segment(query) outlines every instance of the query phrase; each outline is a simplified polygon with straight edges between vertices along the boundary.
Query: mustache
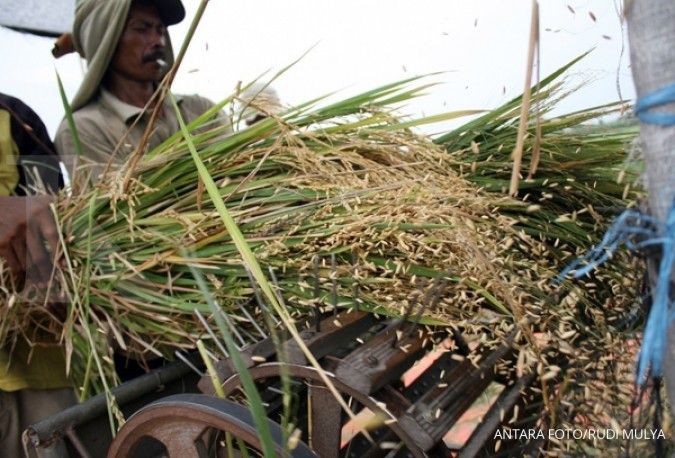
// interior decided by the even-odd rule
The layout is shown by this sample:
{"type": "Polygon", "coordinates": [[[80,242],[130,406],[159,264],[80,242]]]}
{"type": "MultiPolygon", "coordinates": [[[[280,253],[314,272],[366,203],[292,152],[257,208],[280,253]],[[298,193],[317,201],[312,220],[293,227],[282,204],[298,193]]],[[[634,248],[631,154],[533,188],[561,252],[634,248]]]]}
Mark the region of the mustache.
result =
{"type": "Polygon", "coordinates": [[[166,54],[164,50],[158,50],[149,53],[144,56],[143,55],[142,61],[143,63],[152,62],[158,60],[165,60],[166,58],[166,54]]]}

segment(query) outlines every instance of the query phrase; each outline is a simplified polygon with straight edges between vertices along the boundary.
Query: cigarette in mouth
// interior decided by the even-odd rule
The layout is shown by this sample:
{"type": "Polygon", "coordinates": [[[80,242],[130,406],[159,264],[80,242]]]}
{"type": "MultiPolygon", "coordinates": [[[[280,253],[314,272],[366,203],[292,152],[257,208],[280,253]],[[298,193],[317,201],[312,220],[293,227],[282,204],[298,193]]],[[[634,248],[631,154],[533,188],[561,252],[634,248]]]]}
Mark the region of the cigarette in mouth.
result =
{"type": "Polygon", "coordinates": [[[161,66],[161,67],[165,67],[167,66],[167,62],[160,58],[159,58],[157,59],[156,60],[157,64],[161,66]]]}

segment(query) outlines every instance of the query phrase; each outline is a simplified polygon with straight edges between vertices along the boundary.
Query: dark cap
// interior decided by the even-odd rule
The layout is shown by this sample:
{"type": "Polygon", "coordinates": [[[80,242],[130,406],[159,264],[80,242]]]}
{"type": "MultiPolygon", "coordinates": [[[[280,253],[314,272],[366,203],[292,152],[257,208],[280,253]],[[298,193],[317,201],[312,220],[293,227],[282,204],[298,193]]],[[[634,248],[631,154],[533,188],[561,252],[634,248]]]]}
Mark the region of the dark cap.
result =
{"type": "Polygon", "coordinates": [[[151,0],[156,6],[160,17],[165,26],[168,26],[176,24],[182,21],[185,17],[185,10],[181,0],[151,0]]]}

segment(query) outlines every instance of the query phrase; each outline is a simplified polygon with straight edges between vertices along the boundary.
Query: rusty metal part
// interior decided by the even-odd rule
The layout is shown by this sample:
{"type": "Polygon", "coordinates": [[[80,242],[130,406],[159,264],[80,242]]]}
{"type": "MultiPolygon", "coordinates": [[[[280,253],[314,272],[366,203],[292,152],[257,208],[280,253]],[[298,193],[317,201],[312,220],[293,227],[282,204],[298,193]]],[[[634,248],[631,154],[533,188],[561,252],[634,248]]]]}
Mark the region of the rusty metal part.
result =
{"type": "Polygon", "coordinates": [[[459,458],[474,458],[483,455],[486,449],[486,445],[494,442],[495,435],[495,431],[507,423],[509,419],[505,414],[514,410],[517,405],[520,407],[519,411],[524,413],[523,404],[523,392],[528,389],[535,379],[534,374],[527,374],[520,378],[514,383],[503,391],[487,413],[460,452],[459,458]]]}
{"type": "Polygon", "coordinates": [[[502,359],[506,358],[512,351],[511,346],[503,345],[487,354],[476,367],[467,358],[452,371],[439,381],[439,385],[426,393],[413,405],[399,421],[406,430],[414,437],[419,447],[426,451],[432,449],[462,414],[485,390],[494,378],[494,366],[502,359]]]}
{"type": "MultiPolygon", "coordinates": [[[[483,394],[491,383],[502,383],[515,375],[510,371],[504,379],[500,365],[514,358],[511,342],[516,332],[508,337],[506,343],[494,350],[477,349],[471,352],[459,331],[450,335],[458,350],[443,352],[419,373],[409,386],[404,386],[402,375],[417,363],[433,345],[433,330],[420,326],[412,333],[406,333],[399,320],[382,320],[367,312],[351,311],[336,316],[329,312],[309,330],[303,331],[301,337],[345,400],[356,402],[356,411],[367,408],[376,416],[381,415],[382,422],[374,421],[373,431],[352,434],[345,444],[339,440],[348,419],[319,376],[318,369],[305,367],[306,360],[297,343],[291,339],[282,340],[284,361],[280,361],[271,340],[264,340],[243,351],[249,369],[266,403],[268,415],[279,415],[283,413],[281,374],[286,373],[294,382],[291,397],[303,407],[295,412],[294,424],[302,431],[303,438],[322,458],[353,457],[449,456],[454,451],[443,444],[443,437],[478,397],[483,394]],[[251,359],[253,354],[265,354],[263,358],[251,359]]],[[[229,360],[218,362],[225,395],[235,398],[241,394],[241,382],[229,360]]],[[[514,387],[507,398],[499,398],[502,419],[516,408],[517,414],[526,412],[524,396],[514,387]]],[[[501,425],[489,420],[472,439],[471,447],[481,449],[482,445],[495,445],[490,438],[501,425]]],[[[213,393],[212,384],[209,380],[202,385],[206,392],[213,393]]]]}
{"type": "Polygon", "coordinates": [[[79,437],[73,428],[69,428],[65,433],[71,443],[81,458],[91,458],[91,456],[79,437]]]}
{"type": "MultiPolygon", "coordinates": [[[[28,427],[23,439],[25,447],[41,456],[48,456],[48,450],[55,447],[64,442],[64,435],[70,439],[74,448],[81,447],[75,441],[82,441],[84,446],[89,446],[89,443],[79,436],[78,428],[106,415],[108,406],[105,394],[100,394],[83,403],[75,405],[28,427]]],[[[182,362],[175,362],[117,387],[112,389],[112,394],[123,410],[145,396],[149,396],[166,386],[174,384],[179,379],[191,374],[189,367],[182,362]]],[[[193,363],[199,365],[199,356],[189,355],[193,363]]]]}
{"type": "Polygon", "coordinates": [[[310,383],[308,386],[308,397],[310,412],[310,431],[308,431],[310,440],[309,444],[313,451],[321,458],[338,458],[341,441],[342,424],[341,420],[342,412],[341,406],[337,403],[333,395],[327,387],[321,384],[310,383]]]}
{"type": "Polygon", "coordinates": [[[371,394],[388,383],[398,379],[425,351],[425,341],[430,344],[431,342],[425,330],[419,329],[423,336],[409,336],[402,339],[396,346],[392,348],[392,341],[397,340],[398,322],[394,322],[347,356],[343,360],[336,370],[336,377],[345,383],[366,394],[371,394]]]}
{"type": "MultiPolygon", "coordinates": [[[[504,363],[513,364],[512,334],[505,344],[492,351],[480,349],[472,351],[458,330],[450,332],[455,350],[442,351],[437,357],[405,375],[435,344],[436,331],[416,323],[422,315],[425,306],[441,299],[445,284],[442,277],[437,278],[419,305],[418,313],[412,318],[416,304],[410,305],[403,319],[381,319],[372,313],[356,310],[336,314],[338,299],[335,255],[330,262],[331,271],[329,297],[333,307],[320,310],[319,257],[314,260],[315,313],[310,329],[300,332],[303,341],[322,368],[305,367],[307,360],[298,343],[282,332],[275,341],[256,325],[262,339],[239,352],[260,393],[268,417],[296,426],[300,442],[290,455],[299,457],[352,458],[450,457],[461,451],[445,445],[443,437],[478,397],[494,382],[508,385],[460,453],[470,458],[487,450],[536,450],[539,444],[495,444],[494,432],[508,421],[512,428],[521,423],[531,425],[540,418],[542,408],[532,398],[536,390],[528,389],[535,377],[530,375],[517,380],[513,369],[504,369],[504,363]],[[350,419],[323,380],[322,374],[327,376],[342,398],[358,416],[359,422],[350,419]]],[[[163,456],[194,458],[209,456],[223,437],[237,437],[253,450],[261,449],[250,410],[244,406],[210,396],[188,395],[167,398],[143,408],[130,418],[109,449],[108,458],[144,456],[148,440],[166,450],[163,456]]],[[[226,358],[216,362],[216,371],[230,400],[243,399],[241,379],[227,353],[222,351],[226,358]]],[[[276,454],[285,457],[281,426],[268,419],[274,437],[276,454]]],[[[214,395],[211,378],[204,374],[198,387],[205,393],[214,395]]],[[[251,276],[255,299],[263,314],[269,313],[251,276]]],[[[356,278],[351,286],[359,291],[356,278]]],[[[272,270],[270,274],[276,286],[276,279],[272,270]]]]}
{"type": "MultiPolygon", "coordinates": [[[[253,450],[262,451],[261,442],[250,411],[247,407],[225,400],[199,394],[183,394],[169,397],[149,405],[133,415],[119,432],[108,451],[107,458],[126,458],[133,456],[137,448],[148,438],[154,439],[163,445],[169,458],[203,458],[207,456],[207,447],[202,440],[205,434],[211,430],[226,432],[235,438],[240,439],[253,450]]],[[[283,443],[283,436],[280,426],[268,420],[277,456],[283,456],[287,453],[283,443]]],[[[299,442],[295,448],[290,452],[290,456],[296,458],[315,458],[316,456],[305,443],[299,442]]]]}
{"type": "MultiPolygon", "coordinates": [[[[305,344],[310,350],[315,358],[319,359],[334,352],[347,342],[355,339],[370,329],[377,322],[372,313],[357,311],[349,311],[324,319],[320,324],[318,333],[315,329],[308,329],[301,332],[301,336],[305,344]]],[[[288,363],[302,365],[306,364],[307,360],[297,341],[290,339],[284,343],[284,354],[288,363]]]]}
{"type": "MultiPolygon", "coordinates": [[[[355,311],[341,313],[336,316],[331,316],[321,321],[318,332],[313,329],[304,330],[300,333],[306,345],[318,360],[334,352],[340,347],[368,331],[377,322],[372,313],[355,311]]],[[[276,356],[276,348],[272,338],[268,337],[242,350],[241,356],[248,369],[261,362],[265,362],[276,356]]],[[[284,352],[287,362],[293,364],[304,365],[307,361],[304,354],[295,340],[289,339],[283,334],[280,339],[283,343],[284,352]]],[[[215,370],[220,380],[226,380],[237,372],[230,358],[215,362],[215,370]]],[[[214,395],[215,393],[210,377],[203,377],[199,384],[200,390],[206,394],[214,395]]]]}
{"type": "MultiPolygon", "coordinates": [[[[393,397],[388,399],[391,403],[385,404],[381,401],[370,396],[335,378],[333,374],[327,373],[336,389],[344,396],[351,398],[380,418],[389,430],[403,443],[409,455],[416,458],[428,456],[416,446],[414,438],[400,426],[393,412],[402,411],[408,406],[393,397]]],[[[326,396],[326,392],[310,390],[310,395],[319,395],[311,399],[310,403],[318,403],[317,411],[328,418],[313,417],[310,429],[313,433],[310,441],[315,449],[325,450],[318,456],[338,457],[339,449],[328,449],[328,445],[335,443],[336,424],[342,428],[341,416],[336,415],[340,412],[338,402],[331,396],[326,396]],[[322,444],[325,437],[327,443],[322,444]]],[[[318,370],[310,367],[276,363],[266,363],[250,369],[250,373],[255,382],[267,379],[279,378],[284,370],[291,378],[307,380],[311,386],[323,386],[323,382],[319,374],[318,370]]],[[[240,377],[236,374],[222,385],[226,396],[230,395],[241,387],[240,377]]]]}
{"type": "MultiPolygon", "coordinates": [[[[240,355],[246,367],[250,368],[262,361],[266,361],[276,355],[276,348],[273,340],[270,336],[241,350],[240,355]]],[[[228,358],[217,361],[214,365],[215,370],[220,380],[225,380],[229,378],[237,372],[235,367],[231,359],[228,358]]],[[[205,394],[215,395],[215,391],[210,376],[203,376],[198,384],[200,391],[205,394]]],[[[285,337],[282,334],[282,341],[285,337]]]]}

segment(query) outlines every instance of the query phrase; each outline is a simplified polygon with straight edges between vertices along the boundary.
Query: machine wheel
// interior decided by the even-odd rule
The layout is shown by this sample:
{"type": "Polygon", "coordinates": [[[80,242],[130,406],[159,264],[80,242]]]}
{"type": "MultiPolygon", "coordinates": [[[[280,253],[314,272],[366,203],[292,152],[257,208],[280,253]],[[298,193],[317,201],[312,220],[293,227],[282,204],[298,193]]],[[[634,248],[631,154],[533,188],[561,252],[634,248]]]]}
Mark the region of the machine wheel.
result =
{"type": "MultiPolygon", "coordinates": [[[[225,400],[202,394],[182,394],[167,397],[145,407],[132,415],[119,432],[109,448],[107,458],[165,457],[169,458],[250,457],[262,456],[262,448],[251,412],[244,406],[225,400]]],[[[277,456],[289,456],[285,449],[280,426],[272,421],[268,420],[277,456]]],[[[298,442],[294,449],[290,451],[290,456],[296,458],[316,458],[315,454],[303,442],[298,442]]]]}

